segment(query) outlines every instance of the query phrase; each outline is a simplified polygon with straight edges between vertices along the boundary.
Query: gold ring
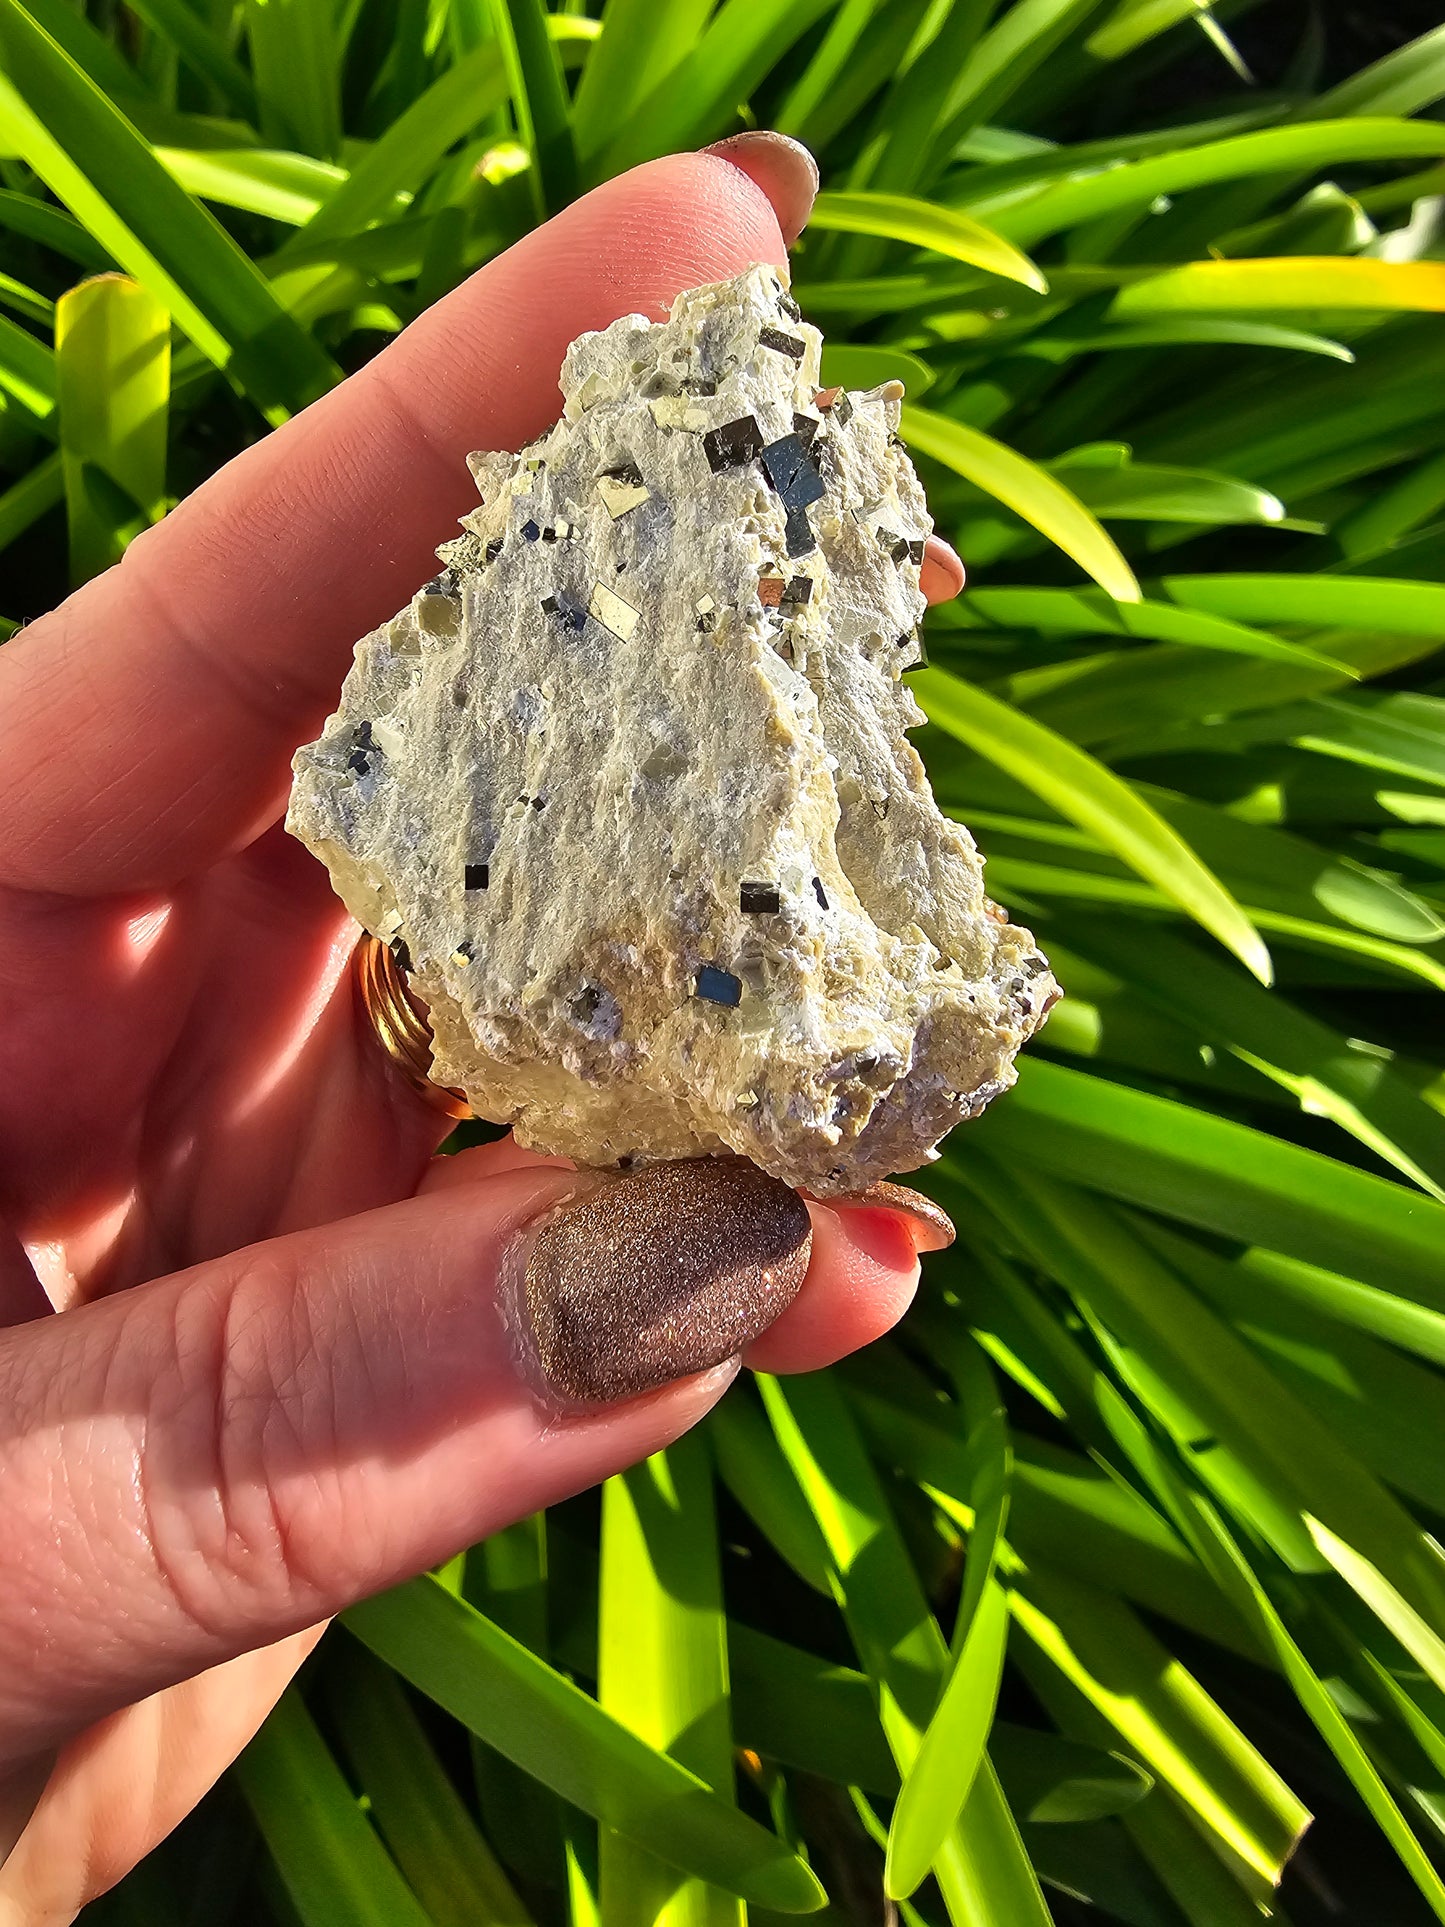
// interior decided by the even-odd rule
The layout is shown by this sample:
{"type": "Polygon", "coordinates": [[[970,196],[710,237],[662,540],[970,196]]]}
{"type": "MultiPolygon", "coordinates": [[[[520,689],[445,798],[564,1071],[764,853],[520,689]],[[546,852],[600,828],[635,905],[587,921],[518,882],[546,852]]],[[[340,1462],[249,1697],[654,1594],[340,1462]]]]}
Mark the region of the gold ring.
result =
{"type": "Polygon", "coordinates": [[[353,957],[361,1001],[368,1023],[385,1052],[423,1099],[453,1119],[466,1119],[475,1115],[464,1092],[435,1083],[431,1076],[433,1057],[433,1034],[422,1007],[412,997],[405,978],[389,948],[372,934],[364,932],[353,957]]]}

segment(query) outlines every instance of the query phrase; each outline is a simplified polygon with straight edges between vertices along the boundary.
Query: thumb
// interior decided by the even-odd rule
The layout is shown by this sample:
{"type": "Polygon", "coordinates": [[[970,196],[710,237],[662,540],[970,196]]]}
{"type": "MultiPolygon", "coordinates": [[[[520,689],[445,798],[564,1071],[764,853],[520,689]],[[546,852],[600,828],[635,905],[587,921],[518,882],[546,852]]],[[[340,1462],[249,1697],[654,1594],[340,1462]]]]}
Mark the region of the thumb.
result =
{"type": "Polygon", "coordinates": [[[809,1262],[810,1220],[796,1194],[738,1159],[658,1165],[612,1181],[553,1167],[518,1168],[255,1247],[65,1314],[0,1331],[0,1526],[8,1574],[0,1596],[0,1768],[30,1756],[98,1717],[223,1660],[294,1632],[659,1449],[701,1418],[732,1378],[731,1360],[791,1302],[809,1262]]]}

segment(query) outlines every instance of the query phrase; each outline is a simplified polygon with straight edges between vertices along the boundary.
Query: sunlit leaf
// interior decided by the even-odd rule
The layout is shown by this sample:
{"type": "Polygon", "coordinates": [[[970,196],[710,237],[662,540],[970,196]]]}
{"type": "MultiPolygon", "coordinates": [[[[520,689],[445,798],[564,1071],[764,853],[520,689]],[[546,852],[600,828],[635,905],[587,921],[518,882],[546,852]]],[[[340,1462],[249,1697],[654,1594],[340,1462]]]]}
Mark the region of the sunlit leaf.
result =
{"type": "Polygon", "coordinates": [[[58,421],[66,493],[72,582],[80,584],[118,560],[130,534],[158,519],[164,510],[172,318],[147,289],[123,276],[108,275],[84,281],[63,295],[57,308],[55,365],[58,388],[58,421]],[[95,484],[102,477],[128,506],[118,518],[95,484]]]}
{"type": "Polygon", "coordinates": [[[823,1892],[809,1870],[776,1838],[709,1791],[698,1777],[635,1737],[556,1671],[434,1581],[425,1578],[352,1609],[345,1622],[372,1650],[521,1768],[669,1863],[777,1911],[807,1913],[823,1904],[823,1892]]]}
{"type": "Polygon", "coordinates": [[[1141,599],[1138,584],[1118,548],[1076,496],[1047,471],[980,431],[929,410],[907,405],[902,416],[905,439],[1009,507],[1067,553],[1115,599],[1126,602],[1141,599]]]}
{"type": "Polygon", "coordinates": [[[135,278],[150,290],[206,356],[227,370],[273,419],[315,398],[337,377],[331,360],[283,309],[239,247],[169,176],[124,117],[14,0],[0,0],[0,52],[6,73],[0,84],[0,125],[55,193],[135,278]]]}
{"type": "Polygon", "coordinates": [[[1267,950],[1243,911],[1180,836],[1121,777],[1031,717],[936,667],[920,672],[911,683],[930,719],[1009,773],[1064,816],[1091,832],[1130,866],[1175,900],[1248,965],[1263,982],[1270,981],[1271,967],[1267,950]]]}
{"type": "Polygon", "coordinates": [[[810,229],[870,235],[923,247],[1044,293],[1048,283],[1035,265],[1018,249],[978,221],[959,211],[905,195],[863,191],[826,190],[817,197],[810,218],[810,229]]]}
{"type": "Polygon", "coordinates": [[[1220,312],[1317,311],[1360,309],[1378,312],[1397,310],[1445,311],[1445,263],[1387,261],[1358,257],[1293,257],[1192,262],[1128,284],[1115,296],[1108,313],[1111,319],[1133,322],[1147,318],[1220,312]]]}

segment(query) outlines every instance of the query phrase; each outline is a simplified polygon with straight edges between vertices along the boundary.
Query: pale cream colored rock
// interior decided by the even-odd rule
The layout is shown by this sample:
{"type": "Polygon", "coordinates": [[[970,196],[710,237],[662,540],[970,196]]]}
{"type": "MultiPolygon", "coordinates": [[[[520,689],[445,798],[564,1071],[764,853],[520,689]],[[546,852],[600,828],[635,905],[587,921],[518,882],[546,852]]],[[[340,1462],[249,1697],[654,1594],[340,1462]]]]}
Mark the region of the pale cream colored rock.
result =
{"type": "Polygon", "coordinates": [[[663,325],[633,315],[573,343],[563,368],[563,419],[524,453],[470,457],[482,502],[442,550],[444,574],[357,646],[355,663],[321,739],[299,751],[288,825],[326,864],[352,915],[394,946],[433,1015],[438,1081],[463,1088],[480,1116],[512,1123],[522,1143],[597,1165],[734,1150],[787,1182],[827,1196],[927,1162],[941,1136],[1014,1081],[1013,1058],[1058,993],[1033,939],[989,904],[973,839],[939,813],[906,730],[925,720],[899,674],[919,659],[920,556],[932,522],[898,435],[900,389],[819,395],[820,343],[773,270],[757,266],[732,281],[682,294],[663,325]],[[714,470],[710,432],[732,424],[737,460],[714,470]]]}

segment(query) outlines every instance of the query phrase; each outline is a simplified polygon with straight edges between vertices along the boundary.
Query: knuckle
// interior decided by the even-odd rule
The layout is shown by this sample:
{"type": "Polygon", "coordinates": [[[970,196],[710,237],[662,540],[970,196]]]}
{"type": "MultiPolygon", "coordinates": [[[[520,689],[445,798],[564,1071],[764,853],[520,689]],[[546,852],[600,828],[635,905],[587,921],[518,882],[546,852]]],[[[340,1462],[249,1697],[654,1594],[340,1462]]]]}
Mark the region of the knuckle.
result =
{"type": "Polygon", "coordinates": [[[146,1532],[152,1557],[168,1593],[188,1620],[227,1644],[248,1632],[305,1622],[323,1612],[333,1585],[315,1523],[329,1496],[314,1489],[334,1478],[329,1442],[334,1433],[334,1406],[325,1359],[318,1350],[308,1297],[292,1262],[278,1250],[246,1252],[225,1274],[175,1295],[169,1358],[151,1399],[140,1467],[146,1532]]]}

